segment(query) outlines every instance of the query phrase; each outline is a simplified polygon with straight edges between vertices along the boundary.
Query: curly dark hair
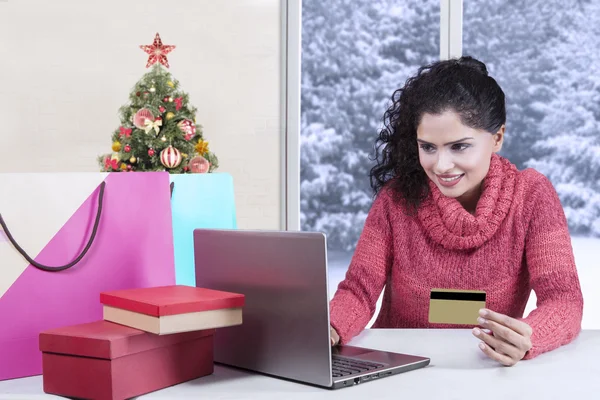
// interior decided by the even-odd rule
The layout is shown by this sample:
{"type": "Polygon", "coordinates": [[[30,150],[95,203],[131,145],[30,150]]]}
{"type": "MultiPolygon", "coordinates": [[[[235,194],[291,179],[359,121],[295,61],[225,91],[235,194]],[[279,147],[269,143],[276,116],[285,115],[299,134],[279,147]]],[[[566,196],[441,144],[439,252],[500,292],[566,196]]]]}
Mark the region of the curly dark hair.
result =
{"type": "Polygon", "coordinates": [[[486,65],[482,62],[470,56],[464,56],[460,58],[434,62],[419,69],[416,75],[408,79],[403,87],[395,91],[392,96],[392,104],[385,113],[383,118],[384,126],[380,132],[375,144],[375,159],[378,163],[370,170],[370,182],[375,196],[385,186],[391,189],[394,200],[403,204],[409,213],[416,212],[419,206],[429,193],[428,178],[419,161],[417,138],[417,128],[424,113],[438,115],[446,111],[456,112],[464,125],[495,134],[506,121],[505,95],[495,79],[489,76],[486,65]]]}

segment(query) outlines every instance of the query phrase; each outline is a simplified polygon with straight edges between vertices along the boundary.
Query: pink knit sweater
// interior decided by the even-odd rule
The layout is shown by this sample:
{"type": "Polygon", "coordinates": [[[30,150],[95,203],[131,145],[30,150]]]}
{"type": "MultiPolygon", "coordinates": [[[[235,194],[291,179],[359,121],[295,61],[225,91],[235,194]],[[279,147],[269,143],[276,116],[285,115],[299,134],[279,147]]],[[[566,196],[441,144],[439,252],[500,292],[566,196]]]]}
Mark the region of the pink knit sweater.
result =
{"type": "Polygon", "coordinates": [[[572,341],[581,330],[583,300],[565,216],[555,189],[546,177],[532,169],[520,171],[506,159],[494,154],[475,214],[468,213],[457,200],[443,195],[434,183],[430,181],[431,193],[415,216],[407,216],[386,190],[382,190],[373,203],[345,278],[340,284],[330,304],[331,324],[339,334],[341,343],[345,344],[364,329],[374,314],[378,297],[385,286],[381,310],[372,328],[465,328],[465,326],[430,324],[428,318],[430,289],[437,288],[484,290],[489,309],[523,320],[533,328],[532,348],[524,358],[529,359],[572,341]],[[537,307],[526,318],[522,318],[532,288],[537,295],[537,307]]]}

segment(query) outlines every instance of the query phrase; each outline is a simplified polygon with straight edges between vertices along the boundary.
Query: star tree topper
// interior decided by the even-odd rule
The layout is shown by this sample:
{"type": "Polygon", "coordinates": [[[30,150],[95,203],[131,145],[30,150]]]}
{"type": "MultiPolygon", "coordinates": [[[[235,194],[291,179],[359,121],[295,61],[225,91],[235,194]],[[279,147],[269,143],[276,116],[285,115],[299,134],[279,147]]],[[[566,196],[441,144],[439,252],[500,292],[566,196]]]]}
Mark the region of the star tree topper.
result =
{"type": "Polygon", "coordinates": [[[156,35],[154,41],[152,45],[141,45],[140,48],[146,52],[149,56],[148,61],[146,67],[147,68],[156,63],[159,62],[166,67],[169,68],[169,64],[166,55],[173,50],[177,46],[173,45],[163,45],[158,32],[156,35]]]}

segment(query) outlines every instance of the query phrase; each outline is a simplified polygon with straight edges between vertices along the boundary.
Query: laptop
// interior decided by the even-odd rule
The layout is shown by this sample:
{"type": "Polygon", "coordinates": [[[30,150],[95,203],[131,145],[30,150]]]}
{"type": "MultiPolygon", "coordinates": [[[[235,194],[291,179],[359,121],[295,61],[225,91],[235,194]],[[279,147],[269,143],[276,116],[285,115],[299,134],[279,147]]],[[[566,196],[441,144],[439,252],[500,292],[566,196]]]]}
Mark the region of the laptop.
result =
{"type": "Polygon", "coordinates": [[[196,286],[244,294],[243,323],[237,326],[217,329],[215,335],[214,359],[216,363],[247,370],[279,378],[330,389],[344,388],[424,367],[430,363],[430,358],[382,351],[346,345],[331,346],[330,330],[326,240],[325,234],[314,232],[195,229],[194,236],[196,286]]]}

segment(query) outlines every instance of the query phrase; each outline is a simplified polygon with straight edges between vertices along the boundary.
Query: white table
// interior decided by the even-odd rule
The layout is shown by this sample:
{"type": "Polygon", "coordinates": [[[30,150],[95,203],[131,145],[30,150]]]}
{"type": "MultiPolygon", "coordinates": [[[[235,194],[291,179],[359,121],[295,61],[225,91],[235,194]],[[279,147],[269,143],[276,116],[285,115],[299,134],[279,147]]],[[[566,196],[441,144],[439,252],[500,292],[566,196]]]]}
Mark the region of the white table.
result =
{"type": "MultiPolygon", "coordinates": [[[[154,392],[139,398],[148,399],[278,399],[363,399],[367,398],[400,400],[407,399],[483,399],[487,400],[540,399],[600,399],[600,330],[584,330],[573,343],[537,357],[532,360],[522,361],[513,367],[503,367],[483,355],[477,346],[478,341],[469,330],[378,330],[372,329],[365,331],[352,341],[353,345],[431,357],[431,365],[425,368],[334,391],[250,373],[217,365],[213,375],[154,392]]],[[[41,376],[0,382],[0,399],[57,399],[61,397],[43,394],[41,376]]]]}

